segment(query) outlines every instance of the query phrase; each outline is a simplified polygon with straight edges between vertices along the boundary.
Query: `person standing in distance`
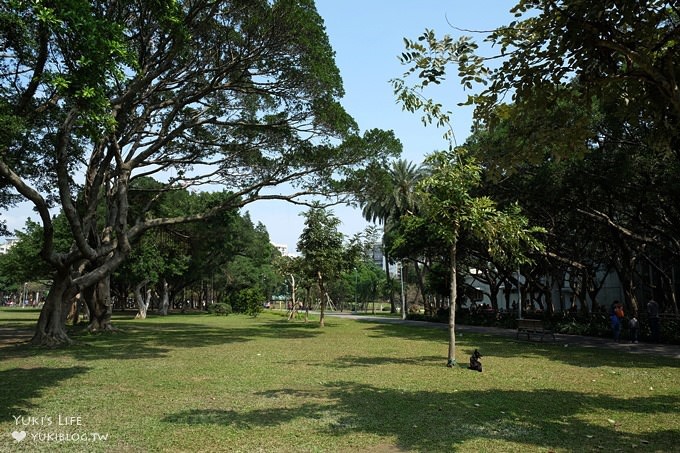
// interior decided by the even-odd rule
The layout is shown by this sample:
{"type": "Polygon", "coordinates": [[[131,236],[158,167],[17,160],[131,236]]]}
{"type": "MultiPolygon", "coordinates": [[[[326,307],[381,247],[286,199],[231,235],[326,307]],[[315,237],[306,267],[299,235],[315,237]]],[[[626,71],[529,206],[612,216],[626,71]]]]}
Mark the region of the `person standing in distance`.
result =
{"type": "Polygon", "coordinates": [[[624,314],[622,305],[618,301],[614,301],[610,315],[610,319],[614,341],[618,343],[620,339],[620,335],[622,326],[622,321],[624,314]]]}

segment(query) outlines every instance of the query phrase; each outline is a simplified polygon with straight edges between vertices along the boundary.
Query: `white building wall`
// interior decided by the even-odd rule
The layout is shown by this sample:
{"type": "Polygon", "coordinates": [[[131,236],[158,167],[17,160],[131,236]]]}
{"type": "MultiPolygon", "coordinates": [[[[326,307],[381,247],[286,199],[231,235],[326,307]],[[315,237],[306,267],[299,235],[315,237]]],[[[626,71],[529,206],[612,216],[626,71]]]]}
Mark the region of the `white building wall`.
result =
{"type": "Polygon", "coordinates": [[[6,254],[9,250],[13,246],[18,242],[18,238],[7,238],[5,242],[2,244],[0,244],[0,254],[6,254]]]}
{"type": "MultiPolygon", "coordinates": [[[[601,306],[609,307],[615,300],[623,301],[625,298],[621,284],[615,272],[611,272],[604,276],[604,270],[599,277],[600,279],[604,278],[603,285],[597,295],[597,303],[601,306]]],[[[580,311],[581,306],[580,301],[576,299],[570,286],[567,275],[564,281],[554,281],[551,285],[551,295],[552,301],[555,311],[568,310],[575,304],[580,311]]],[[[484,282],[479,281],[472,274],[467,276],[465,280],[468,285],[477,289],[483,293],[481,300],[476,300],[477,305],[487,304],[492,305],[489,296],[489,286],[484,282]]],[[[515,285],[512,285],[509,300],[509,306],[506,306],[505,290],[503,288],[499,291],[497,299],[497,305],[500,310],[510,310],[515,302],[519,304],[520,296],[515,285]]],[[[588,310],[592,310],[593,303],[588,296],[587,304],[588,310]]],[[[467,299],[465,306],[470,306],[472,301],[467,299]]],[[[527,301],[524,300],[523,306],[527,306],[527,301]]]]}

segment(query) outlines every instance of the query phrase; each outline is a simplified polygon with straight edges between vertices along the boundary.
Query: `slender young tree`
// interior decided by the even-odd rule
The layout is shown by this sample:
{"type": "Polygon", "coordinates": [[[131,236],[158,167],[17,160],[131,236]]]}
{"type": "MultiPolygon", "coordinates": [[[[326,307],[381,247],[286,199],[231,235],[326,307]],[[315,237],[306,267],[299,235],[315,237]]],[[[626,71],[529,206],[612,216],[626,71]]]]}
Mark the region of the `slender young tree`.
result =
{"type": "MultiPolygon", "coordinates": [[[[439,46],[432,49],[434,56],[428,54],[425,46],[406,40],[407,51],[401,57],[402,63],[408,66],[403,79],[393,79],[395,94],[403,108],[411,112],[421,111],[424,125],[434,124],[445,129],[443,137],[448,143],[448,151],[434,152],[427,157],[424,164],[430,174],[419,181],[417,188],[419,212],[403,217],[406,234],[421,234],[424,230],[447,246],[450,266],[449,339],[447,366],[453,367],[456,362],[455,312],[457,297],[457,267],[458,243],[461,235],[465,233],[476,237],[487,245],[489,253],[499,262],[518,263],[528,259],[527,254],[541,246],[533,235],[543,230],[531,227],[516,204],[504,211],[497,208],[496,203],[488,197],[479,195],[482,179],[482,168],[464,147],[457,147],[451,123],[451,113],[444,110],[441,104],[427,97],[424,93],[430,83],[439,83],[444,73],[444,65],[453,61],[465,66],[471,53],[468,40],[462,39],[456,42],[447,37],[439,46]],[[412,87],[407,80],[410,76],[416,79],[412,87]],[[438,52],[444,52],[447,57],[439,59],[438,52]],[[432,64],[433,58],[438,63],[432,64]]],[[[422,39],[430,43],[434,42],[434,33],[426,32],[422,39]]]]}
{"type": "Polygon", "coordinates": [[[458,269],[457,262],[459,237],[464,233],[474,236],[485,243],[491,256],[496,260],[512,266],[528,260],[528,253],[539,248],[540,244],[533,235],[543,230],[536,228],[530,228],[526,218],[520,214],[519,208],[515,206],[502,212],[490,198],[474,195],[481,183],[481,167],[472,159],[466,155],[463,149],[459,148],[456,153],[448,152],[433,153],[425,160],[433,172],[418,184],[418,193],[420,197],[420,213],[405,217],[406,231],[420,232],[426,231],[448,247],[448,257],[450,265],[449,340],[447,366],[452,367],[455,363],[456,344],[455,325],[455,316],[458,284],[457,279],[458,269]]]}
{"type": "Polygon", "coordinates": [[[324,326],[325,309],[329,299],[328,284],[338,278],[343,270],[349,266],[343,243],[344,235],[337,230],[341,221],[330,212],[317,205],[302,214],[305,218],[305,226],[297,244],[298,249],[302,255],[303,266],[307,275],[312,281],[316,281],[320,291],[320,327],[324,326]]]}

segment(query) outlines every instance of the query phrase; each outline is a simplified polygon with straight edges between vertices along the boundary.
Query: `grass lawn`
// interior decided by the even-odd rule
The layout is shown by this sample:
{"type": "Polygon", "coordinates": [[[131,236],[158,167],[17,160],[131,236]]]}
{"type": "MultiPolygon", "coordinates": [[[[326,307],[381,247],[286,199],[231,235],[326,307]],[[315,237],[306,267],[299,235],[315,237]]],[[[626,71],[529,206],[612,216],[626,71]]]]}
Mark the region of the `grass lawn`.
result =
{"type": "Polygon", "coordinates": [[[0,451],[213,452],[226,451],[261,452],[345,452],[454,451],[495,452],[680,451],[680,361],[671,359],[526,342],[491,336],[466,334],[458,339],[458,368],[446,368],[447,330],[327,318],[324,329],[314,322],[287,321],[278,313],[265,313],[255,319],[243,316],[175,315],[138,320],[116,318],[119,333],[100,335],[72,332],[80,344],[57,350],[40,349],[11,342],[11,331],[33,328],[38,311],[0,308],[0,451]],[[464,365],[475,347],[483,353],[484,373],[467,370],[464,365]]]}

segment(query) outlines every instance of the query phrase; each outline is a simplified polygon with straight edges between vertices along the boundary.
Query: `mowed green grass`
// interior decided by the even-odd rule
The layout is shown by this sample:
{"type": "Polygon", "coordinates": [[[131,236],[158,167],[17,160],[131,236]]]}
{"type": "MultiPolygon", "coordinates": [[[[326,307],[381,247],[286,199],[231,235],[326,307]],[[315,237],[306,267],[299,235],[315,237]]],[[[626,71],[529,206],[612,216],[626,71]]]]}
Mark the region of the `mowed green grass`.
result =
{"type": "Polygon", "coordinates": [[[466,334],[458,339],[457,368],[446,368],[447,330],[328,318],[323,329],[315,322],[287,321],[280,314],[266,313],[254,319],[246,316],[174,315],[137,320],[117,316],[118,333],[101,335],[73,332],[80,344],[52,351],[9,342],[10,329],[32,328],[38,313],[31,310],[1,309],[0,318],[0,442],[0,451],[213,452],[321,452],[474,451],[497,452],[680,451],[680,360],[526,342],[491,336],[466,334]],[[477,347],[483,354],[484,373],[466,370],[467,356],[477,347]],[[27,435],[20,443],[13,439],[23,431],[27,435]]]}

